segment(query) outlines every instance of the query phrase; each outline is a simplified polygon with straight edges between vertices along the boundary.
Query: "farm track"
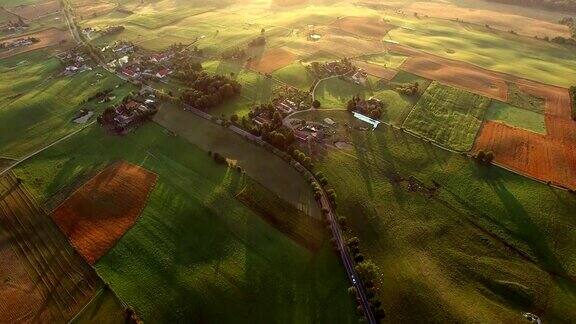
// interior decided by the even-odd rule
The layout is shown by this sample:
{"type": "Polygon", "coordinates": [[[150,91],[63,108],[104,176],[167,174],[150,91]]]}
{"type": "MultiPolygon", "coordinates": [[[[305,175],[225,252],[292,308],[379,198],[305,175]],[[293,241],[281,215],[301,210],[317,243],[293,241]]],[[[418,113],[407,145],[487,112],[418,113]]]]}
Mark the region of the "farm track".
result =
{"type": "Polygon", "coordinates": [[[38,309],[32,311],[36,321],[46,321],[46,316],[54,320],[66,320],[75,314],[76,310],[91,296],[98,282],[95,272],[85,264],[73,251],[66,240],[49,219],[46,213],[22,186],[11,172],[0,179],[0,189],[2,193],[0,203],[0,221],[13,238],[13,247],[19,257],[20,263],[27,269],[32,288],[42,296],[42,304],[36,305],[38,309]]]}

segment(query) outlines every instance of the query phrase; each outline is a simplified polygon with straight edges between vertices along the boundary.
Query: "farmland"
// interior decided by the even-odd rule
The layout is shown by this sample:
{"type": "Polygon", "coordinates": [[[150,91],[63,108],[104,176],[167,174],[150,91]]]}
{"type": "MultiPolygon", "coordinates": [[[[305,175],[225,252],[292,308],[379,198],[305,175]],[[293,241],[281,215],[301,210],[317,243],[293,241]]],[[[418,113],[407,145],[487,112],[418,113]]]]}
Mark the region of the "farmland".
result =
{"type": "MultiPolygon", "coordinates": [[[[150,124],[121,139],[107,135],[97,128],[90,128],[65,143],[44,152],[18,168],[17,172],[40,197],[49,197],[76,177],[95,168],[103,167],[113,160],[120,158],[139,165],[158,174],[158,181],[139,220],[108,253],[95,264],[96,269],[123,301],[133,306],[144,319],[148,321],[210,318],[226,322],[251,321],[255,319],[278,318],[288,321],[331,321],[348,322],[355,321],[352,303],[346,292],[346,281],[337,259],[326,239],[318,251],[313,253],[282,234],[235,197],[252,180],[233,169],[216,164],[205,152],[181,139],[169,134],[159,126],[150,124]],[[221,312],[222,307],[233,311],[221,312]],[[43,181],[34,181],[39,176],[43,181]]],[[[275,206],[273,200],[261,204],[261,206],[275,206]]],[[[273,193],[263,197],[275,197],[273,193]]]]}
{"type": "Polygon", "coordinates": [[[432,83],[409,114],[403,125],[404,127],[417,134],[454,150],[461,151],[467,151],[471,149],[476,135],[480,127],[484,115],[488,107],[490,100],[486,98],[460,90],[441,85],[437,83],[432,83]]]}
{"type": "Polygon", "coordinates": [[[93,264],[109,250],[136,221],[144,207],[149,194],[156,180],[156,175],[140,167],[123,162],[118,162],[108,167],[81,187],[59,206],[54,211],[52,217],[61,230],[68,238],[79,253],[86,259],[89,264],[93,264]]]}
{"type": "MultiPolygon", "coordinates": [[[[90,108],[98,111],[103,109],[103,104],[91,103],[85,106],[82,102],[101,90],[115,87],[123,82],[114,76],[100,69],[85,72],[69,77],[56,76],[61,66],[56,59],[49,57],[43,58],[37,62],[32,60],[40,57],[35,54],[25,54],[25,56],[18,56],[9,61],[12,67],[7,69],[7,74],[17,76],[16,81],[3,80],[0,84],[11,95],[6,104],[0,111],[0,117],[4,123],[0,131],[0,147],[3,155],[8,157],[19,158],[83,126],[72,123],[73,117],[80,108],[90,108]],[[27,61],[20,66],[15,62],[27,61]]],[[[118,101],[134,88],[130,84],[114,89],[118,101]]]]}
{"type": "Polygon", "coordinates": [[[544,323],[574,322],[576,315],[576,198],[576,121],[572,120],[569,86],[576,86],[576,52],[569,13],[476,0],[387,1],[217,0],[102,1],[0,0],[0,173],[12,166],[0,179],[0,322],[124,323],[128,307],[146,322],[243,323],[352,323],[371,318],[358,304],[386,314],[386,322],[517,323],[533,315],[544,323]],[[352,261],[345,252],[343,265],[333,245],[349,244],[352,261]],[[347,110],[357,111],[382,121],[373,127],[347,110]],[[84,125],[72,121],[87,109],[96,114],[84,125]],[[255,136],[285,153],[273,154],[267,146],[250,143],[255,136]],[[201,118],[182,101],[206,110],[211,116],[201,118]],[[39,38],[25,47],[10,42],[29,37],[39,38]],[[331,237],[326,225],[338,235],[341,229],[347,243],[331,237]],[[365,280],[365,270],[374,264],[374,280],[365,280]],[[302,166],[312,172],[305,178],[296,169],[302,166]],[[151,115],[142,116],[143,106],[151,106],[151,115]],[[132,127],[123,127],[126,120],[137,120],[132,127]],[[252,134],[242,138],[238,127],[252,134]]]}
{"type": "Polygon", "coordinates": [[[84,305],[102,283],[93,271],[69,245],[66,239],[50,221],[45,212],[20,181],[11,172],[0,177],[0,253],[2,260],[0,264],[0,322],[45,322],[66,321],[74,316],[84,305]]]}
{"type": "MultiPolygon", "coordinates": [[[[453,154],[414,138],[408,134],[383,126],[372,132],[354,130],[344,139],[352,145],[351,149],[326,151],[317,157],[320,168],[331,180],[338,194],[339,215],[346,216],[354,234],[361,239],[362,252],[370,256],[378,267],[378,276],[382,288],[379,292],[390,321],[519,321],[520,311],[536,311],[543,320],[560,321],[576,316],[570,306],[574,301],[575,287],[570,278],[574,275],[574,240],[572,211],[576,206],[574,198],[568,193],[494,167],[486,167],[459,155],[453,154]],[[441,185],[437,192],[433,190],[432,180],[441,185]],[[419,185],[409,185],[409,177],[413,177],[419,185]]],[[[315,111],[307,118],[319,120],[329,116],[340,123],[357,124],[347,112],[315,111]]]]}

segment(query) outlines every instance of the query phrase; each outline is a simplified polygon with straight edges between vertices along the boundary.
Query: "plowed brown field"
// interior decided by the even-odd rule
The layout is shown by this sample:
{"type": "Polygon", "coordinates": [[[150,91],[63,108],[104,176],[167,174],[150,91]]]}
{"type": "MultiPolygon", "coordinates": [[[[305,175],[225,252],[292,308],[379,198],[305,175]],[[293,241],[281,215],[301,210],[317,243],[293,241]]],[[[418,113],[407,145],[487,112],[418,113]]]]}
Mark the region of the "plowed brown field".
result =
{"type": "Polygon", "coordinates": [[[483,69],[467,63],[443,58],[423,52],[414,50],[403,46],[395,45],[387,45],[390,49],[401,54],[409,56],[405,63],[401,66],[401,69],[417,75],[478,94],[503,101],[507,100],[508,87],[502,76],[498,73],[483,69]]]}
{"type": "Polygon", "coordinates": [[[364,70],[369,74],[388,81],[392,80],[398,72],[397,70],[387,68],[380,65],[361,61],[354,61],[354,65],[364,70]]]}
{"type": "Polygon", "coordinates": [[[392,29],[396,27],[396,26],[385,23],[382,19],[374,17],[345,17],[335,21],[332,26],[361,37],[378,39],[379,40],[383,37],[392,29]]]}
{"type": "Polygon", "coordinates": [[[65,323],[83,307],[101,284],[94,270],[74,251],[65,237],[12,173],[0,177],[0,323],[65,323]]]}
{"type": "Polygon", "coordinates": [[[51,46],[56,45],[62,42],[66,42],[70,40],[71,36],[69,31],[65,31],[55,28],[50,28],[38,32],[19,36],[7,39],[3,39],[2,42],[11,42],[16,40],[25,38],[32,37],[39,39],[39,42],[31,44],[30,46],[19,47],[3,51],[0,52],[0,59],[6,58],[14,55],[34,50],[51,46]]]}
{"type": "Polygon", "coordinates": [[[53,219],[69,239],[77,250],[89,263],[93,264],[101,257],[133,226],[146,204],[149,194],[157,179],[157,175],[141,167],[124,162],[118,162],[108,167],[77,190],[56,209],[53,214],[53,219]]]}
{"type": "Polygon", "coordinates": [[[9,11],[28,20],[32,20],[37,19],[43,16],[57,12],[60,10],[60,5],[58,1],[48,1],[35,4],[23,5],[10,8],[9,11]]]}
{"type": "Polygon", "coordinates": [[[255,59],[248,64],[249,68],[262,73],[270,73],[276,70],[286,66],[292,63],[297,58],[293,53],[282,48],[275,48],[265,52],[263,56],[258,59],[255,59]]]}
{"type": "Polygon", "coordinates": [[[520,78],[510,75],[486,70],[468,63],[451,60],[395,44],[387,44],[390,50],[410,57],[400,68],[412,73],[478,94],[503,101],[508,101],[508,83],[515,83],[523,92],[545,99],[545,121],[547,134],[543,135],[491,121],[484,121],[474,145],[473,152],[481,150],[494,152],[496,163],[522,174],[544,181],[550,181],[555,184],[576,189],[576,121],[571,119],[571,104],[568,90],[558,87],[520,78]]]}
{"type": "Polygon", "coordinates": [[[485,121],[476,140],[474,151],[484,150],[494,152],[496,162],[531,177],[566,187],[576,189],[576,122],[570,119],[570,98],[567,90],[557,87],[539,84],[525,80],[516,80],[521,90],[546,99],[545,111],[545,119],[547,134],[543,135],[511,127],[500,123],[485,121]]]}

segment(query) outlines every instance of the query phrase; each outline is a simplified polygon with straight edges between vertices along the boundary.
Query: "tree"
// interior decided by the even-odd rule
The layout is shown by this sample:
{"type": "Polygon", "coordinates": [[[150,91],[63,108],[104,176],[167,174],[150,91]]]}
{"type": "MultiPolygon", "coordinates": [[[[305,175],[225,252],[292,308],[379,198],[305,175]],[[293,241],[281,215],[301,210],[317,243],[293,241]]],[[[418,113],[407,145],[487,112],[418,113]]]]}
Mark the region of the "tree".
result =
{"type": "MultiPolygon", "coordinates": [[[[230,121],[232,122],[236,122],[240,119],[239,118],[237,114],[233,114],[230,118],[230,121]]],[[[243,120],[245,120],[244,117],[243,120]]]]}
{"type": "Polygon", "coordinates": [[[317,109],[321,107],[321,105],[320,101],[316,100],[315,99],[312,103],[312,107],[315,109],[317,109]]]}

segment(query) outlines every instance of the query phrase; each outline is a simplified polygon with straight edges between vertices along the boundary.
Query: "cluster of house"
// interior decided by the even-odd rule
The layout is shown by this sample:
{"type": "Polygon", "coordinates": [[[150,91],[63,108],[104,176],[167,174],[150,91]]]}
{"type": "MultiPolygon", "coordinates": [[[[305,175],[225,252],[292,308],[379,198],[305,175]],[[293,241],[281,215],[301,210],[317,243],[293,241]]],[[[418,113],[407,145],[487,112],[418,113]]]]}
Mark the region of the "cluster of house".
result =
{"type": "Polygon", "coordinates": [[[298,127],[294,129],[294,135],[296,139],[303,142],[307,142],[311,140],[317,141],[324,138],[325,134],[326,126],[320,123],[306,123],[306,124],[298,127]]]}
{"type": "MultiPolygon", "coordinates": [[[[298,105],[291,100],[286,98],[281,98],[283,99],[278,99],[273,101],[272,105],[275,111],[279,112],[284,116],[288,115],[298,110],[298,105]]],[[[252,119],[253,123],[259,126],[266,124],[271,124],[272,122],[270,119],[269,113],[263,111],[263,112],[256,114],[252,119]]]]}
{"type": "Polygon", "coordinates": [[[55,55],[66,65],[63,74],[69,76],[81,72],[88,70],[92,70],[92,68],[89,64],[90,60],[89,56],[77,48],[55,55]]]}
{"type": "Polygon", "coordinates": [[[157,112],[157,108],[155,96],[152,93],[147,96],[141,96],[129,99],[114,107],[106,110],[99,120],[101,124],[109,127],[117,131],[124,131],[144,121],[157,112]]]}
{"type": "Polygon", "coordinates": [[[343,75],[343,77],[348,79],[352,82],[358,85],[363,85],[366,83],[368,75],[363,69],[359,68],[350,62],[346,60],[340,61],[333,61],[325,63],[324,67],[327,72],[332,75],[343,75]]]}
{"type": "Polygon", "coordinates": [[[172,65],[170,61],[174,54],[172,51],[165,51],[167,52],[157,53],[150,55],[133,55],[131,58],[127,56],[117,59],[115,67],[117,67],[119,72],[128,78],[137,80],[140,79],[163,79],[173,73],[171,67],[172,65]]]}
{"type": "Polygon", "coordinates": [[[0,44],[0,48],[9,49],[10,49],[27,46],[31,45],[40,41],[39,39],[32,37],[25,37],[27,38],[22,38],[11,41],[5,42],[1,42],[0,44]]]}

